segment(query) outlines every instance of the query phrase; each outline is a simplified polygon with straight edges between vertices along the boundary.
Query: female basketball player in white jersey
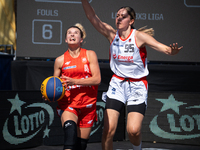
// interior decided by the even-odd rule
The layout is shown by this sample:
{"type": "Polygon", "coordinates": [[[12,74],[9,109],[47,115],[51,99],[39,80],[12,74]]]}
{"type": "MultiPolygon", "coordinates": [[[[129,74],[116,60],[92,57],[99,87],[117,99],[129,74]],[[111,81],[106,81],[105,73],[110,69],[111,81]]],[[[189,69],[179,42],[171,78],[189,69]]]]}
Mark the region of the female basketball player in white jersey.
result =
{"type": "Polygon", "coordinates": [[[115,22],[117,30],[116,30],[108,24],[103,22],[98,18],[93,9],[88,2],[88,0],[81,0],[85,12],[88,19],[99,32],[107,38],[110,43],[110,67],[114,74],[110,82],[109,88],[107,92],[106,101],[106,109],[104,115],[104,128],[102,138],[102,150],[113,150],[113,137],[115,133],[117,127],[118,119],[122,108],[126,103],[127,105],[128,114],[127,119],[127,130],[129,137],[130,141],[133,145],[133,150],[141,150],[141,128],[143,119],[145,114],[147,103],[147,93],[148,87],[146,77],[149,73],[147,67],[147,57],[146,50],[145,46],[148,46],[160,52],[164,53],[168,55],[174,55],[178,53],[182,47],[178,47],[177,43],[167,46],[155,40],[152,36],[146,33],[151,33],[152,30],[146,30],[140,31],[136,30],[133,26],[135,19],[135,13],[133,9],[129,7],[123,7],[118,10],[117,15],[115,22]]]}
{"type": "Polygon", "coordinates": [[[98,85],[101,80],[100,71],[97,57],[95,52],[91,50],[87,50],[82,48],[81,47],[83,40],[86,36],[85,30],[81,24],[77,24],[72,26],[66,31],[65,42],[67,43],[68,47],[67,51],[62,55],[56,58],[54,66],[54,75],[63,78],[66,89],[65,95],[62,99],[58,101],[58,105],[57,112],[61,116],[61,120],[65,138],[64,139],[64,150],[86,150],[87,144],[93,124],[93,122],[97,120],[96,107],[97,95],[98,89],[98,85]]]}

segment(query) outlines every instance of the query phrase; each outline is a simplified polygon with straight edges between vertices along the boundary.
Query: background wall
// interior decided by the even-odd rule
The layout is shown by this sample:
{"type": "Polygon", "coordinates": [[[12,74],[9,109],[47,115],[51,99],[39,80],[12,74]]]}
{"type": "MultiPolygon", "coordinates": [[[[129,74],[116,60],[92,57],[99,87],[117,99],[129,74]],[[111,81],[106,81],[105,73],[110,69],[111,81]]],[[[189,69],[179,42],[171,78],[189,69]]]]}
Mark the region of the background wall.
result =
{"type": "Polygon", "coordinates": [[[11,72],[11,63],[13,59],[13,55],[0,54],[0,90],[12,90],[11,72]]]}
{"type": "MultiPolygon", "coordinates": [[[[170,91],[193,92],[200,92],[200,82],[198,79],[200,75],[200,65],[188,65],[176,64],[172,65],[166,64],[148,64],[149,71],[149,75],[147,76],[149,91],[170,91]]],[[[36,61],[26,60],[20,61],[22,60],[16,60],[11,63],[12,81],[12,90],[40,90],[40,86],[43,80],[47,77],[53,75],[53,69],[54,61],[36,61]]],[[[99,86],[99,90],[107,90],[109,82],[113,74],[110,68],[109,63],[99,63],[101,71],[101,79],[102,77],[101,83],[99,86]]]]}
{"type": "MultiPolygon", "coordinates": [[[[78,22],[82,24],[86,29],[87,34],[86,43],[83,47],[89,49],[95,50],[99,59],[109,59],[109,44],[106,38],[97,32],[85,16],[80,0],[71,0],[73,1],[63,0],[56,1],[48,0],[21,0],[17,2],[17,56],[20,57],[54,58],[64,53],[67,48],[64,39],[66,29],[78,22]]],[[[155,30],[155,38],[159,41],[168,45],[174,42],[178,42],[180,46],[185,46],[178,55],[172,57],[159,53],[152,49],[148,48],[148,61],[189,62],[200,62],[199,56],[200,56],[199,44],[200,34],[199,35],[200,29],[199,25],[200,23],[200,2],[196,0],[151,0],[128,0],[124,1],[118,0],[90,0],[90,3],[101,20],[110,24],[115,28],[115,16],[118,9],[122,6],[130,6],[134,8],[136,12],[135,28],[137,29],[141,27],[146,26],[155,30]]]]}

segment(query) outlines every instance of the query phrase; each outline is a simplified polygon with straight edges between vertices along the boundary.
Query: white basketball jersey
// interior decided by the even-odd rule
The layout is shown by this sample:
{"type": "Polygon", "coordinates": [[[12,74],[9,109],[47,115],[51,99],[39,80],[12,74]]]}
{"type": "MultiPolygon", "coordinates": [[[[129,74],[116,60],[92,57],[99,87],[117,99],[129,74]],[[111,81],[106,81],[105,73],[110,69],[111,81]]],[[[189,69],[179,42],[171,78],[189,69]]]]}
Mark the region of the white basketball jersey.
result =
{"type": "Polygon", "coordinates": [[[132,29],[130,34],[126,39],[122,39],[119,34],[117,30],[117,32],[110,46],[110,66],[112,71],[118,76],[126,78],[133,78],[138,79],[146,76],[150,73],[149,72],[147,68],[147,56],[146,47],[140,48],[139,49],[136,43],[135,34],[136,29],[132,29]]]}

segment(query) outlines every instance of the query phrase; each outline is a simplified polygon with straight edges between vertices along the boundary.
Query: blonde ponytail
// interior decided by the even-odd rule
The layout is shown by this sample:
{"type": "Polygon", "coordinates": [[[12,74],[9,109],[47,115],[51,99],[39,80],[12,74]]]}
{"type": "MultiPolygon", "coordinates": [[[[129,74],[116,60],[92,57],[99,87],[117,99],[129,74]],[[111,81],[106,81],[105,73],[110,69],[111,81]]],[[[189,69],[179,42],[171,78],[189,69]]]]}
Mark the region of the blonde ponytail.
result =
{"type": "Polygon", "coordinates": [[[146,33],[150,35],[150,36],[154,36],[154,32],[153,28],[146,29],[147,26],[146,26],[139,28],[138,31],[141,31],[146,33]]]}

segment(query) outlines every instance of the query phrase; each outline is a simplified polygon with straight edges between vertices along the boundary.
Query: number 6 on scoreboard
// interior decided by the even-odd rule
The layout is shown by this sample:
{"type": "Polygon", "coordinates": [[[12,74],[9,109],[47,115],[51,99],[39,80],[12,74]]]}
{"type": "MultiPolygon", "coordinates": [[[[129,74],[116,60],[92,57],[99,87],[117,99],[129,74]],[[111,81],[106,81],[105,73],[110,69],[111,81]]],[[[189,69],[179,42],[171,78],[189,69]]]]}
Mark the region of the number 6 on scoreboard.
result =
{"type": "Polygon", "coordinates": [[[46,44],[57,45],[61,45],[62,43],[62,22],[59,20],[46,20],[34,19],[32,23],[32,43],[35,44],[46,44]]]}
{"type": "Polygon", "coordinates": [[[45,39],[51,39],[52,37],[52,30],[49,30],[53,28],[51,24],[45,24],[44,23],[43,28],[42,32],[43,30],[42,34],[43,32],[42,37],[45,39]],[[48,37],[47,35],[48,33],[48,37]],[[48,28],[49,28],[49,29],[48,30],[48,28]]]}

